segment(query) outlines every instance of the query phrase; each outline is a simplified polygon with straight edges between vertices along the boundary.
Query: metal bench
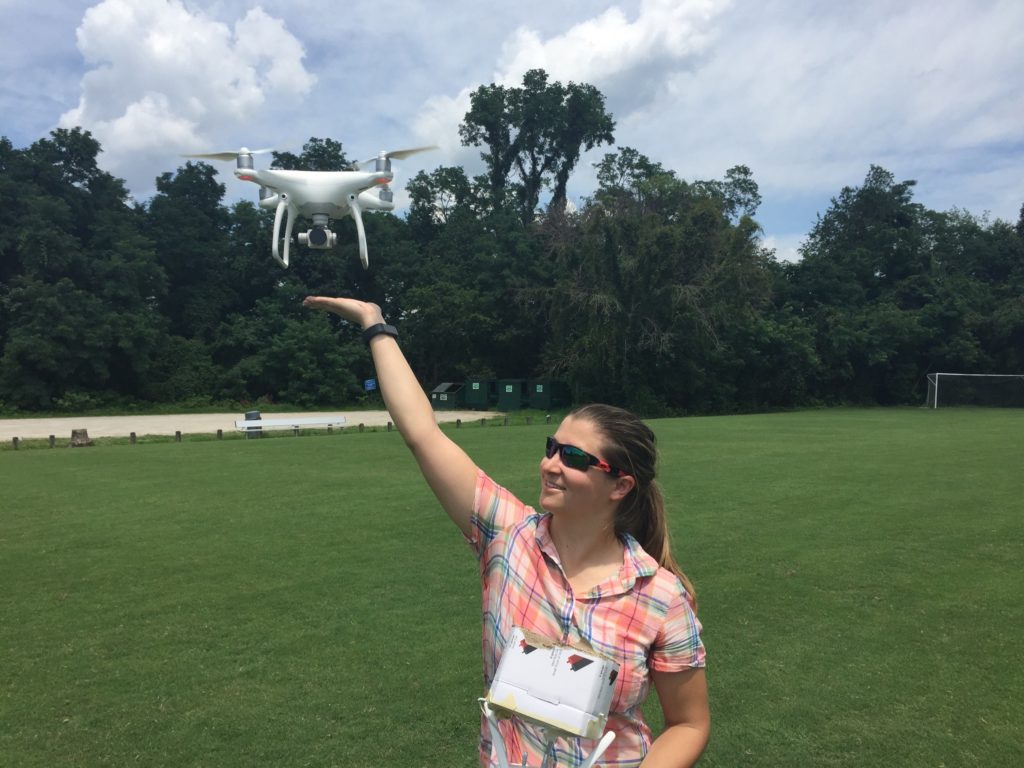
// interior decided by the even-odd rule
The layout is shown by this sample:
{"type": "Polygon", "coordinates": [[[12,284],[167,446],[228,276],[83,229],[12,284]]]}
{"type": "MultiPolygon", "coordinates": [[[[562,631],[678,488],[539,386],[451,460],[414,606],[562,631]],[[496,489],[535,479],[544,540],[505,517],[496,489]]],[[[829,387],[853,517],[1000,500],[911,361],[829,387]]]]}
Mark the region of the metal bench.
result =
{"type": "Polygon", "coordinates": [[[235,420],[235,429],[247,433],[257,433],[268,430],[292,429],[297,436],[302,427],[318,427],[331,428],[336,426],[343,427],[346,423],[346,417],[339,415],[328,416],[267,419],[235,420]]]}

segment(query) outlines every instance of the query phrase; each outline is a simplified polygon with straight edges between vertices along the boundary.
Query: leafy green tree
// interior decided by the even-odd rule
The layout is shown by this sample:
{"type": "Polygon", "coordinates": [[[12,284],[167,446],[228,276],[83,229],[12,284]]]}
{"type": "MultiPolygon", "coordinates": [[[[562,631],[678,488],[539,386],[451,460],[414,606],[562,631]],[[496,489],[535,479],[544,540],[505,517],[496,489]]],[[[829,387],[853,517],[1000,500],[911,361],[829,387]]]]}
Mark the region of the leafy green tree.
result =
{"type": "Polygon", "coordinates": [[[571,380],[578,397],[628,404],[644,412],[728,410],[761,402],[770,390],[763,377],[743,373],[757,354],[767,358],[757,373],[770,372],[783,345],[778,337],[799,338],[799,325],[790,318],[767,323],[760,314],[771,305],[773,257],[758,245],[758,225],[746,216],[733,226],[716,189],[707,183],[688,184],[632,148],[624,148],[596,164],[600,187],[580,215],[578,228],[559,254],[562,279],[557,282],[550,305],[552,335],[544,356],[551,373],[571,380]]]}
{"type": "Polygon", "coordinates": [[[425,384],[461,379],[471,375],[525,378],[537,368],[544,333],[543,318],[537,305],[536,285],[549,285],[551,265],[543,257],[539,241],[524,230],[515,213],[504,209],[478,217],[461,208],[445,221],[436,224],[430,241],[421,244],[411,269],[401,308],[403,326],[409,330],[407,351],[414,368],[425,384]]]}
{"type": "Polygon", "coordinates": [[[480,154],[488,168],[487,179],[493,196],[500,194],[509,183],[509,179],[518,150],[515,141],[518,137],[514,122],[517,109],[517,98],[514,89],[495,84],[478,87],[470,96],[471,106],[459,128],[460,137],[464,146],[483,146],[487,149],[480,154]]]}
{"type": "Polygon", "coordinates": [[[207,405],[214,402],[221,373],[212,360],[208,344],[198,339],[187,339],[180,336],[166,336],[152,357],[147,376],[138,390],[139,397],[144,400],[160,403],[184,403],[194,406],[207,405]]]}
{"type": "Polygon", "coordinates": [[[566,191],[569,177],[577,165],[582,151],[588,151],[602,144],[611,144],[614,140],[613,132],[615,124],[610,114],[606,112],[604,96],[593,85],[570,83],[565,87],[563,101],[556,113],[558,121],[552,136],[548,155],[553,176],[552,198],[548,209],[549,213],[563,214],[566,207],[566,191]]]}
{"type": "Polygon", "coordinates": [[[1020,295],[1022,252],[1014,229],[1006,222],[989,223],[957,210],[937,214],[912,201],[913,181],[896,182],[891,173],[873,165],[860,188],[844,188],[810,233],[802,250],[804,260],[788,269],[791,308],[815,327],[821,367],[815,393],[824,400],[884,403],[919,402],[924,398],[924,376],[928,371],[997,372],[1017,358],[1010,352],[1019,336],[1015,303],[1020,295]]]}
{"type": "Polygon", "coordinates": [[[253,307],[258,300],[270,295],[282,277],[282,268],[272,257],[272,216],[260,209],[252,201],[242,200],[231,206],[228,219],[228,226],[225,269],[226,277],[237,299],[231,308],[235,311],[245,311],[253,307]]]}
{"type": "Polygon", "coordinates": [[[60,129],[23,150],[15,150],[6,140],[0,143],[0,210],[17,212],[18,217],[7,222],[2,240],[6,267],[0,303],[3,328],[0,362],[0,398],[22,408],[51,408],[62,403],[97,404],[116,398],[134,397],[161,342],[164,324],[156,309],[166,290],[165,274],[158,265],[152,242],[142,234],[139,210],[129,206],[123,183],[97,168],[99,145],[87,131],[60,129]]]}
{"type": "Polygon", "coordinates": [[[505,190],[511,186],[516,191],[520,216],[524,223],[533,222],[542,189],[547,182],[553,184],[552,213],[564,212],[568,179],[578,162],[581,151],[613,141],[614,120],[605,110],[603,95],[592,85],[549,83],[545,70],[535,69],[524,73],[522,88],[511,88],[494,84],[482,86],[471,94],[471,106],[459,128],[463,144],[467,146],[485,146],[487,151],[480,153],[488,168],[488,180],[493,201],[499,206],[504,199],[505,190]]]}
{"type": "Polygon", "coordinates": [[[147,231],[152,240],[160,244],[158,255],[168,280],[169,289],[161,304],[161,313],[170,320],[170,333],[189,339],[210,340],[221,320],[238,306],[238,296],[227,272],[230,221],[228,209],[222,205],[225,188],[216,178],[217,172],[210,164],[189,162],[175,173],[163,173],[157,180],[157,193],[148,204],[147,231]]]}
{"type": "MultiPolygon", "coordinates": [[[[20,153],[16,152],[11,141],[6,137],[0,137],[0,202],[4,203],[0,207],[0,286],[4,286],[9,280],[21,271],[17,236],[21,219],[25,212],[25,192],[20,175],[15,170],[20,163],[20,153]]],[[[0,345],[2,345],[5,323],[0,322],[0,345]]]]}
{"type": "Polygon", "coordinates": [[[924,207],[912,201],[914,181],[896,182],[891,172],[872,165],[861,188],[844,187],[825,215],[819,217],[800,250],[806,274],[828,283],[814,287],[818,295],[831,294],[833,303],[855,304],[875,299],[885,290],[901,279],[927,270],[927,249],[922,247],[924,207]]]}
{"type": "Polygon", "coordinates": [[[462,167],[439,167],[430,173],[422,170],[405,185],[410,198],[410,203],[407,220],[415,233],[425,242],[429,241],[441,227],[459,215],[468,216],[476,216],[473,206],[476,190],[462,167]]]}
{"type": "Polygon", "coordinates": [[[78,288],[69,278],[50,283],[27,277],[18,279],[7,296],[8,312],[12,322],[4,348],[0,369],[0,385],[4,393],[3,399],[22,408],[43,409],[55,407],[58,399],[70,392],[100,392],[110,375],[108,354],[113,341],[103,304],[97,297],[78,288]]]}
{"type": "MultiPolygon", "coordinates": [[[[660,199],[659,190],[668,187],[676,189],[674,172],[665,170],[660,163],[654,162],[632,147],[619,147],[617,152],[606,154],[595,166],[599,186],[594,200],[604,207],[616,210],[646,209],[649,199],[660,199]]],[[[683,189],[679,187],[678,192],[683,194],[683,189]]]]}
{"type": "Polygon", "coordinates": [[[941,214],[933,214],[932,257],[932,309],[935,343],[929,358],[928,370],[940,370],[985,373],[1017,372],[1024,369],[1021,343],[1024,339],[1024,326],[1021,322],[1021,298],[1024,294],[1024,243],[1008,222],[979,219],[964,211],[954,210],[941,214]]]}
{"type": "Polygon", "coordinates": [[[352,402],[362,394],[360,383],[372,369],[367,352],[355,329],[340,325],[332,319],[310,313],[300,308],[301,296],[286,288],[283,297],[269,297],[258,302],[251,312],[235,315],[226,322],[214,346],[214,356],[223,371],[220,382],[220,395],[238,400],[277,400],[307,407],[352,402]]]}
{"type": "Polygon", "coordinates": [[[350,170],[351,162],[344,153],[341,142],[329,138],[325,139],[311,137],[303,146],[301,153],[297,155],[289,152],[272,152],[273,161],[272,167],[287,170],[325,171],[350,170]]]}
{"type": "MultiPolygon", "coordinates": [[[[913,201],[913,184],[872,165],[862,186],[844,188],[810,231],[797,264],[780,264],[763,245],[755,214],[762,199],[750,168],[737,164],[716,180],[685,181],[633,148],[623,147],[596,163],[598,186],[579,214],[563,214],[565,182],[583,150],[611,140],[612,124],[599,93],[588,86],[552,84],[542,70],[533,70],[518,89],[487,85],[476,91],[461,131],[465,142],[486,148],[488,175],[470,179],[460,167],[421,173],[408,184],[411,205],[406,218],[375,212],[364,217],[374,256],[370,271],[359,267],[352,221],[334,222],[341,242],[335,251],[309,250],[286,271],[269,258],[272,215],[246,200],[226,208],[223,188],[210,165],[192,163],[159,177],[156,196],[144,206],[129,204],[123,183],[98,169],[99,143],[81,129],[60,130],[22,150],[0,137],[0,399],[7,407],[76,409],[134,399],[205,402],[218,398],[282,400],[309,406],[357,401],[373,368],[356,328],[301,309],[303,295],[347,292],[379,303],[402,328],[404,348],[424,386],[475,376],[507,378],[539,375],[569,380],[578,399],[601,399],[633,406],[646,414],[745,410],[819,402],[919,402],[927,371],[1002,372],[1024,370],[1024,215],[1014,224],[959,211],[933,212],[913,201]],[[548,216],[532,221],[543,188],[553,189],[548,216]]],[[[350,166],[339,141],[312,138],[298,155],[276,153],[279,166],[335,171],[350,166]]]]}
{"type": "Polygon", "coordinates": [[[761,197],[758,186],[748,166],[738,165],[727,170],[724,181],[715,180],[698,182],[695,186],[702,192],[719,199],[725,213],[734,223],[744,216],[754,216],[761,203],[761,197]]]}
{"type": "Polygon", "coordinates": [[[818,220],[801,249],[803,259],[790,270],[790,284],[800,313],[816,328],[822,377],[816,392],[823,397],[856,402],[872,402],[879,398],[888,399],[892,393],[885,387],[895,369],[901,369],[909,362],[899,354],[906,352],[905,340],[913,336],[914,318],[895,315],[892,306],[894,285],[913,271],[925,254],[919,246],[923,243],[922,207],[912,202],[913,181],[896,182],[891,173],[873,165],[860,188],[845,187],[818,220]]]}

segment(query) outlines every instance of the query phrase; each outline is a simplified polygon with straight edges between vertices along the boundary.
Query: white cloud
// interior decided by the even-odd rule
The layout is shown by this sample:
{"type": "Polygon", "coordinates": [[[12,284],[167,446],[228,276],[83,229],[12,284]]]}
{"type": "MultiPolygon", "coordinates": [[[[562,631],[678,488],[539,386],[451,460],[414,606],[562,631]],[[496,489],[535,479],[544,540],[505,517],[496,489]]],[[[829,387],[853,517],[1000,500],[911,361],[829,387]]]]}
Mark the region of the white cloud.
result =
{"type": "Polygon", "coordinates": [[[269,62],[269,67],[262,74],[267,90],[282,93],[293,91],[301,95],[309,92],[316,78],[305,70],[303,65],[304,51],[302,44],[288,32],[282,20],[270,17],[259,6],[248,12],[245,17],[235,24],[235,53],[243,61],[252,66],[252,62],[269,62]]]}
{"type": "MultiPolygon", "coordinates": [[[[503,44],[491,82],[512,86],[520,85],[523,74],[530,69],[543,68],[555,80],[590,83],[601,90],[618,118],[648,104],[663,87],[666,71],[692,67],[696,57],[706,51],[713,37],[713,20],[731,4],[731,0],[642,0],[632,20],[617,4],[593,17],[576,23],[563,32],[546,38],[532,27],[523,25],[515,29],[503,44]]],[[[420,140],[440,141],[447,155],[473,166],[480,166],[475,148],[469,157],[460,147],[457,128],[470,106],[470,95],[481,83],[464,86],[455,96],[435,95],[425,102],[413,124],[420,140]]]]}
{"type": "Polygon", "coordinates": [[[806,234],[790,234],[786,235],[771,235],[767,236],[762,239],[762,246],[770,250],[774,251],[776,259],[781,262],[795,262],[800,261],[802,257],[799,252],[800,247],[806,239],[806,234]]]}
{"type": "Polygon", "coordinates": [[[145,93],[139,100],[128,105],[122,115],[97,125],[97,133],[102,137],[101,142],[106,146],[115,148],[118,154],[126,155],[156,147],[183,147],[199,143],[196,121],[177,115],[165,93],[145,93]]]}
{"type": "Polygon", "coordinates": [[[223,132],[246,133],[246,125],[260,116],[271,99],[292,105],[312,88],[316,78],[303,68],[303,46],[279,21],[256,6],[230,27],[197,9],[185,6],[181,0],[105,0],[87,10],[77,30],[78,47],[90,68],[82,77],[79,103],[60,117],[61,127],[80,125],[92,131],[104,146],[104,163],[111,171],[130,170],[141,152],[169,156],[184,151],[221,150],[206,144],[223,132]]]}
{"type": "MultiPolygon", "coordinates": [[[[225,150],[244,144],[299,149],[280,142],[315,136],[341,139],[348,153],[362,157],[384,148],[437,143],[443,151],[403,162],[402,178],[439,164],[464,165],[471,174],[483,171],[478,148],[461,148],[457,131],[475,87],[492,82],[517,85],[528,68],[544,67],[555,80],[589,82],[601,90],[616,121],[616,144],[632,146],[685,178],[720,178],[732,164],[748,164],[762,189],[765,233],[783,238],[808,229],[843,185],[860,185],[871,163],[883,165],[899,179],[917,178],[916,200],[932,207],[962,206],[1015,220],[1024,194],[1020,179],[1020,118],[1024,113],[1024,46],[1020,45],[1024,6],[1020,0],[863,0],[857,3],[823,3],[818,0],[530,0],[501,4],[455,0],[439,5],[410,0],[352,6],[341,12],[328,0],[308,0],[254,9],[254,0],[94,0],[67,0],[59,13],[23,3],[0,30],[0,108],[11,136],[28,144],[63,112],[62,125],[80,122],[102,140],[104,167],[126,178],[133,192],[145,197],[156,174],[174,168],[178,151],[225,150]],[[70,44],[77,23],[78,51],[70,44]]],[[[568,191],[572,198],[591,194],[595,183],[590,163],[611,148],[601,147],[581,159],[568,191]]],[[[230,173],[223,174],[230,195],[252,197],[249,185],[234,191],[230,173]]]]}
{"type": "Polygon", "coordinates": [[[660,74],[685,65],[691,57],[704,51],[712,39],[712,21],[730,5],[729,0],[643,0],[634,19],[630,20],[620,6],[613,6],[596,17],[576,24],[562,34],[543,40],[538,33],[527,27],[517,29],[503,47],[496,82],[516,86],[526,70],[543,67],[553,78],[594,84],[621,104],[623,100],[642,101],[657,91],[663,82],[660,74]]]}
{"type": "Polygon", "coordinates": [[[639,147],[661,147],[666,153],[656,158],[688,178],[716,177],[738,162],[750,166],[766,197],[818,196],[825,200],[846,185],[860,184],[871,163],[883,165],[898,177],[919,179],[919,196],[934,184],[953,182],[962,190],[968,177],[1005,167],[1019,136],[1024,97],[1017,74],[1024,68],[1024,47],[1010,30],[1024,28],[1024,4],[1017,2],[909,2],[897,5],[877,0],[842,6],[790,0],[784,2],[744,3],[718,19],[724,29],[697,70],[669,71],[667,92],[620,123],[617,139],[629,133],[639,147]],[[665,124],[676,127],[677,142],[665,142],[665,124]],[[934,174],[944,168],[946,179],[934,174]]]}

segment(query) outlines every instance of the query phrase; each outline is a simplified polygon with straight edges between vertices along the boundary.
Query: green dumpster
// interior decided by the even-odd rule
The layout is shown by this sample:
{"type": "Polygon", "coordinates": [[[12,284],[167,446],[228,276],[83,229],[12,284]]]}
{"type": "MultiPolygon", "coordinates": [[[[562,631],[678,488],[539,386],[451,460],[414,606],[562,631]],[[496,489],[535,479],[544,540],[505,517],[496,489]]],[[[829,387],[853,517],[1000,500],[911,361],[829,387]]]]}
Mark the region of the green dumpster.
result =
{"type": "Polygon", "coordinates": [[[526,390],[526,379],[504,379],[497,382],[497,409],[504,412],[520,410],[524,408],[528,402],[526,390]]]}
{"type": "Polygon", "coordinates": [[[431,404],[435,410],[457,410],[463,407],[464,399],[464,383],[445,382],[434,388],[430,394],[431,404]]]}
{"type": "Polygon", "coordinates": [[[535,379],[529,381],[527,388],[528,392],[528,401],[530,409],[551,410],[569,406],[571,402],[571,397],[568,385],[563,382],[544,379],[535,379]]]}
{"type": "Polygon", "coordinates": [[[496,383],[493,379],[467,379],[463,390],[465,407],[475,410],[490,410],[495,404],[497,398],[496,383]]]}

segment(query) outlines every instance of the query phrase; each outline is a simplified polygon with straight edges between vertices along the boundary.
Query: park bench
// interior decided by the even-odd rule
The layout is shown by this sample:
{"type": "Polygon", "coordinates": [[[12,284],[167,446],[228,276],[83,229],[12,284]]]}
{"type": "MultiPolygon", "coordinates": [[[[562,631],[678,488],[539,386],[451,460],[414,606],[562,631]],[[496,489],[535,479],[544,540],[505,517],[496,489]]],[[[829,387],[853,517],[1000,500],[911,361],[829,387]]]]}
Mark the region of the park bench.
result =
{"type": "Polygon", "coordinates": [[[302,427],[319,427],[323,428],[340,427],[346,425],[346,417],[339,415],[330,415],[326,416],[296,417],[292,418],[235,420],[235,429],[247,433],[259,433],[266,430],[292,429],[297,436],[302,427]]]}

